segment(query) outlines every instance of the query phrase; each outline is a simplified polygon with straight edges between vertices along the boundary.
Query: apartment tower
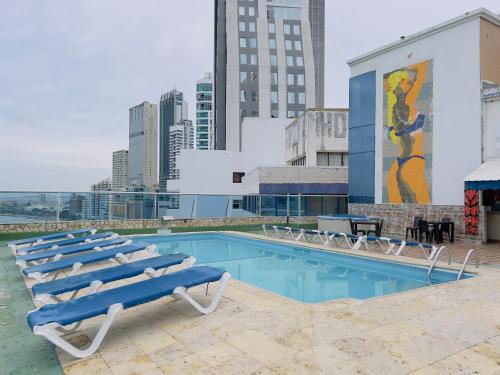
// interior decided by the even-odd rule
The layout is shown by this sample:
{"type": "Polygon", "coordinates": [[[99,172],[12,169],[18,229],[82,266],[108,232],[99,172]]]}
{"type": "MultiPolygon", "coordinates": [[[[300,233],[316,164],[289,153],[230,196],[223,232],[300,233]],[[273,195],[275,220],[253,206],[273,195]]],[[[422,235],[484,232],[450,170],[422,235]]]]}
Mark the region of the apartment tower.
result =
{"type": "Polygon", "coordinates": [[[159,107],[160,125],[160,135],[159,148],[160,146],[159,163],[160,191],[165,191],[167,182],[171,174],[170,171],[170,167],[171,163],[170,158],[172,154],[170,151],[170,128],[183,121],[188,119],[188,104],[183,98],[183,93],[175,89],[161,95],[159,107]]]}
{"type": "Polygon", "coordinates": [[[213,148],[213,113],[212,109],[213,101],[213,78],[212,73],[205,73],[204,77],[196,81],[196,149],[208,150],[213,148]]]}
{"type": "Polygon", "coordinates": [[[158,105],[145,102],[129,109],[129,141],[128,164],[128,186],[137,189],[154,190],[158,183],[158,165],[157,161],[158,155],[158,105]]]}
{"type": "Polygon", "coordinates": [[[214,52],[215,96],[215,148],[239,151],[242,124],[244,117],[273,118],[295,118],[307,108],[324,107],[324,32],[325,0],[215,0],[215,48],[214,52]]]}
{"type": "Polygon", "coordinates": [[[126,191],[128,184],[128,150],[120,150],[113,152],[112,160],[112,191],[126,191]]]}

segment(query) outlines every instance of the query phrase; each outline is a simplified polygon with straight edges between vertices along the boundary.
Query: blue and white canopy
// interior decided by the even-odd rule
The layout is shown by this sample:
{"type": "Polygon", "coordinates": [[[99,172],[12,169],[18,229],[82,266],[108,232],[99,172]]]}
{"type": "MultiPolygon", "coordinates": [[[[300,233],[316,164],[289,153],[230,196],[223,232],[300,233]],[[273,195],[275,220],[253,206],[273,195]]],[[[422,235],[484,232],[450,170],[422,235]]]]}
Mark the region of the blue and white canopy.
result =
{"type": "Polygon", "coordinates": [[[500,159],[490,159],[483,163],[471,173],[464,178],[465,184],[465,189],[479,190],[500,189],[500,159]]]}

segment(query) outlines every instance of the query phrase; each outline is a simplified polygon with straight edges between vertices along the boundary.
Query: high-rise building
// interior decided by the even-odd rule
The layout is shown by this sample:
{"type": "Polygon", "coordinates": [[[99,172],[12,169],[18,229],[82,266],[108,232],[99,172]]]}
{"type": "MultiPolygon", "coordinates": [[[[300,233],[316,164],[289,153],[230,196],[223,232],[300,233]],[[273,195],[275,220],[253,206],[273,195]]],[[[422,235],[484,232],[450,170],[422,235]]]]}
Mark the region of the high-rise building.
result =
{"type": "Polygon", "coordinates": [[[107,193],[112,190],[112,185],[111,180],[108,178],[99,182],[94,184],[90,188],[91,192],[88,197],[88,198],[83,201],[83,210],[85,219],[95,220],[102,219],[108,219],[110,215],[111,194],[107,193]]]}
{"type": "Polygon", "coordinates": [[[170,141],[170,127],[174,126],[182,121],[188,119],[188,106],[187,102],[183,100],[183,93],[175,89],[161,95],[159,107],[160,117],[160,122],[159,131],[160,139],[159,143],[160,147],[159,162],[160,166],[159,170],[160,182],[160,189],[162,190],[166,189],[166,182],[170,174],[170,167],[171,163],[169,159],[171,154],[169,149],[170,141]]]}
{"type": "Polygon", "coordinates": [[[145,101],[129,110],[129,141],[128,164],[128,186],[136,188],[144,188],[147,190],[154,190],[158,183],[158,165],[157,161],[158,155],[158,105],[145,101]]]}
{"type": "Polygon", "coordinates": [[[192,121],[188,120],[182,120],[170,128],[169,149],[170,156],[169,157],[169,172],[168,179],[170,180],[179,179],[179,170],[177,167],[177,159],[182,149],[194,149],[194,129],[192,121]]]}
{"type": "Polygon", "coordinates": [[[213,149],[213,113],[212,109],[213,103],[213,77],[211,73],[205,73],[204,77],[196,81],[196,149],[200,149],[204,150],[213,149]]]}
{"type": "Polygon", "coordinates": [[[126,191],[128,184],[128,150],[121,150],[113,152],[112,169],[112,187],[113,191],[126,191]]]}
{"type": "Polygon", "coordinates": [[[215,48],[214,52],[215,96],[214,108],[215,112],[215,148],[236,151],[241,151],[242,124],[245,117],[274,118],[295,118],[307,108],[323,107],[324,98],[324,24],[325,0],[283,0],[270,2],[266,0],[215,0],[215,48]]]}

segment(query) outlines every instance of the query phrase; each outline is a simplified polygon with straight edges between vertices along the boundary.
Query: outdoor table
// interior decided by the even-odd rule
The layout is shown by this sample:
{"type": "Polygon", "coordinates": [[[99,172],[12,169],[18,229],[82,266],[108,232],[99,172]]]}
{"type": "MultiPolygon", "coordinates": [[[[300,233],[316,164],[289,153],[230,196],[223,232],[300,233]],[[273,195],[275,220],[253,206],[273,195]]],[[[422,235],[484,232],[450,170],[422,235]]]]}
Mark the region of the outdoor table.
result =
{"type": "Polygon", "coordinates": [[[450,229],[450,238],[451,238],[450,242],[454,243],[454,232],[455,228],[454,226],[454,222],[450,221],[451,222],[435,221],[427,221],[428,225],[433,227],[434,228],[434,232],[436,235],[436,242],[438,243],[442,243],[443,239],[442,232],[440,227],[444,224],[449,225],[450,229]]]}
{"type": "MultiPolygon", "coordinates": [[[[356,232],[352,234],[357,234],[358,230],[358,225],[374,226],[375,228],[375,230],[374,231],[378,234],[376,235],[380,235],[380,233],[378,233],[378,228],[380,224],[380,222],[378,221],[364,221],[366,220],[360,221],[355,221],[353,220],[352,222],[354,226],[354,231],[356,232]]],[[[368,229],[360,229],[360,231],[362,231],[366,234],[368,234],[368,229]]]]}

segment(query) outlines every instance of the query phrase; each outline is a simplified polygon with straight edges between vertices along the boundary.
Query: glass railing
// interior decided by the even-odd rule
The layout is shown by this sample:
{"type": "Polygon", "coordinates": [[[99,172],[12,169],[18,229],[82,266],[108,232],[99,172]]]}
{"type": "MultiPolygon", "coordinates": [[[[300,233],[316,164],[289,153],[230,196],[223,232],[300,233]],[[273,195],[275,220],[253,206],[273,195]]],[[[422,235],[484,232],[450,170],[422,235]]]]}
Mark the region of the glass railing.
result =
{"type": "Polygon", "coordinates": [[[313,216],[337,213],[347,213],[347,197],[331,195],[188,195],[161,193],[98,191],[100,192],[0,192],[0,224],[60,221],[102,220],[153,219],[169,216],[180,219],[218,218],[264,216],[313,216]]]}

